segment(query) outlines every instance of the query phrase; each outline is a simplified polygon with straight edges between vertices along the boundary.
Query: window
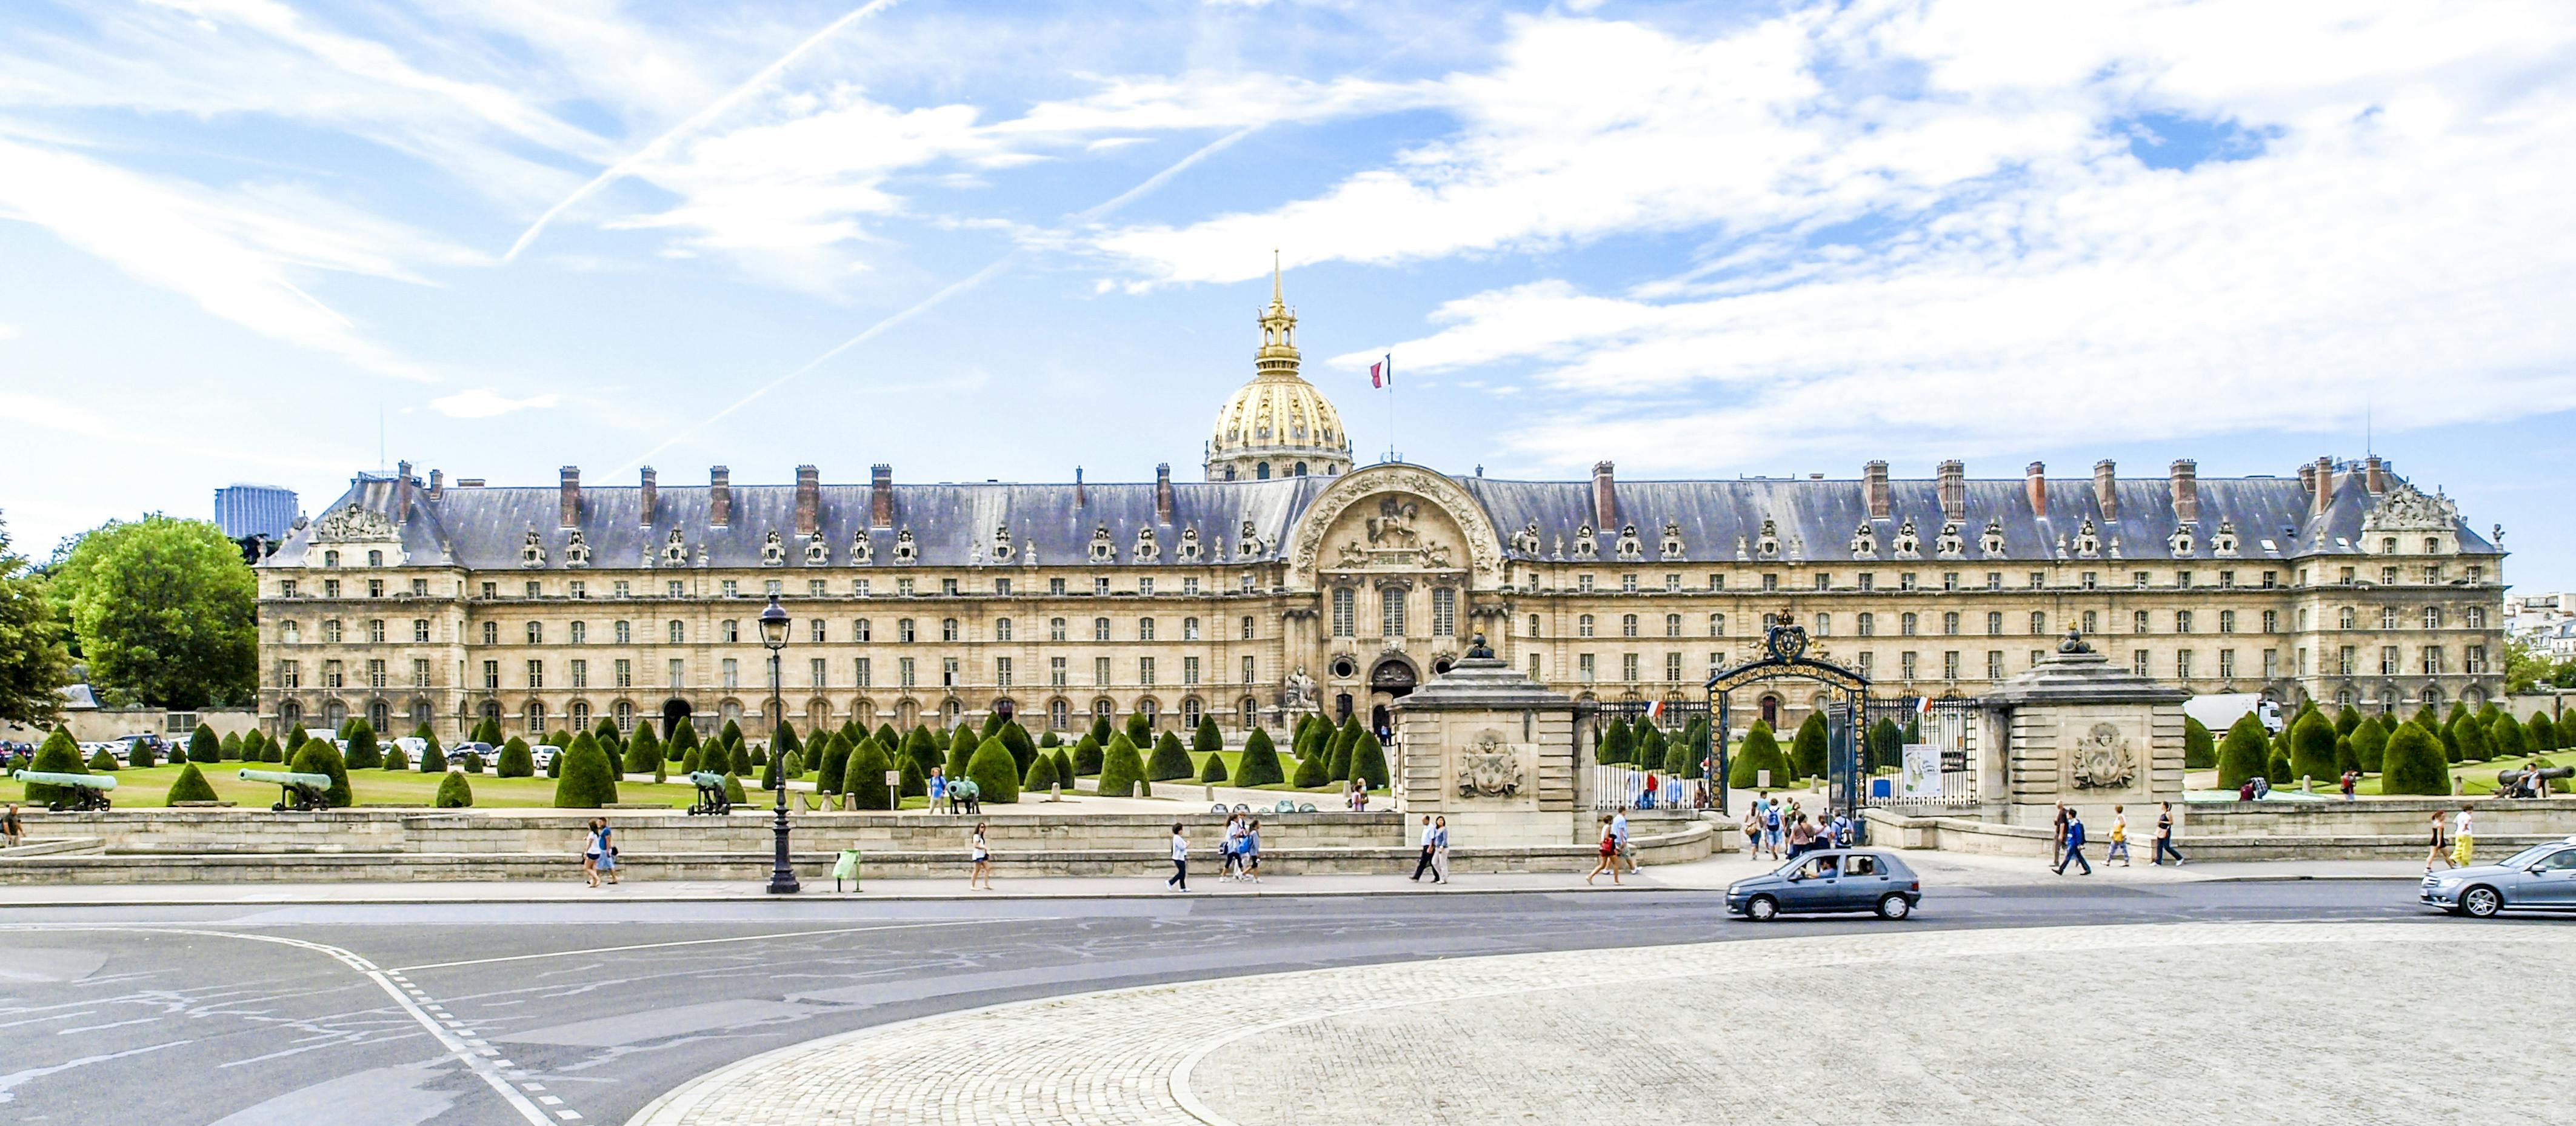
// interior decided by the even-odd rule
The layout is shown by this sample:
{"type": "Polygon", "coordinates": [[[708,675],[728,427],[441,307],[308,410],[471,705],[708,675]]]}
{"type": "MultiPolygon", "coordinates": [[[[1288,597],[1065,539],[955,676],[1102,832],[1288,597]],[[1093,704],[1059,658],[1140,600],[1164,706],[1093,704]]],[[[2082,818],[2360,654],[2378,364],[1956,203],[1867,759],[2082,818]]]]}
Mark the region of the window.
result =
{"type": "Polygon", "coordinates": [[[1664,636],[1669,637],[1682,637],[1682,617],[1678,614],[1666,614],[1665,619],[1665,625],[1664,636]]]}
{"type": "Polygon", "coordinates": [[[949,657],[941,659],[941,685],[945,687],[953,687],[962,683],[959,658],[949,657]]]}
{"type": "Polygon", "coordinates": [[[720,660],[720,687],[731,689],[739,687],[739,665],[737,659],[728,657],[720,660]]]}
{"type": "Polygon", "coordinates": [[[2232,649],[2224,649],[2219,652],[2219,660],[2218,675],[2223,680],[2233,680],[2236,675],[2236,651],[2232,649]]]}
{"type": "Polygon", "coordinates": [[[2045,635],[2048,631],[2046,620],[2047,614],[2043,611],[2030,611],[2028,619],[2028,633],[2033,636],[2045,635]]]}
{"type": "Polygon", "coordinates": [[[1813,585],[1815,590],[1822,591],[1831,589],[1831,574],[1819,572],[1813,576],[1813,585]]]}
{"type": "Polygon", "coordinates": [[[324,554],[324,567],[335,568],[340,566],[340,553],[336,550],[326,550],[324,554]]]}
{"type": "Polygon", "coordinates": [[[2354,674],[2356,662],[2356,646],[2342,646],[2338,648],[2337,665],[2337,675],[2347,676],[2354,674]]]}
{"type": "Polygon", "coordinates": [[[2194,632],[2194,616],[2192,611],[2182,610],[2175,613],[2177,634],[2189,634],[2194,632]]]}
{"type": "Polygon", "coordinates": [[[1398,638],[1406,635],[1406,591],[1400,588],[1391,588],[1381,592],[1382,635],[1389,638],[1398,638]]]}
{"type": "Polygon", "coordinates": [[[1240,639],[1248,641],[1256,639],[1256,626],[1254,616],[1245,615],[1240,620],[1240,639]]]}
{"type": "Polygon", "coordinates": [[[1664,591],[1669,592],[1680,592],[1682,588],[1682,576],[1677,573],[1669,573],[1664,576],[1664,591]]]}
{"type": "Polygon", "coordinates": [[[1875,615],[1871,612],[1862,612],[1857,615],[1857,623],[1856,628],[1858,636],[1867,637],[1875,636],[1875,615]]]}
{"type": "Polygon", "coordinates": [[[1918,588],[1917,575],[1912,572],[1904,572],[1899,574],[1899,591],[1912,591],[1918,588]]]}
{"type": "Polygon", "coordinates": [[[1830,622],[1830,614],[1825,612],[1819,612],[1814,615],[1811,636],[1820,637],[1830,636],[1831,631],[1830,622]]]}
{"type": "Polygon", "coordinates": [[[2444,658],[2442,646],[2426,646],[2421,650],[2422,673],[2426,675],[2441,675],[2444,670],[2444,658]]]}
{"type": "Polygon", "coordinates": [[[720,589],[722,597],[729,598],[739,597],[738,584],[736,580],[726,579],[720,581],[720,589]]]}
{"type": "Polygon", "coordinates": [[[2143,610],[2132,612],[2132,632],[2138,634],[2146,634],[2151,632],[2150,612],[2143,610]]]}
{"type": "Polygon", "coordinates": [[[1138,583],[1138,595],[1143,596],[1151,596],[1154,592],[1154,578],[1139,578],[1138,583]]]}
{"type": "Polygon", "coordinates": [[[1624,614],[1621,619],[1621,637],[1633,637],[1639,636],[1639,623],[1638,616],[1634,614],[1624,614]]]}
{"type": "MultiPolygon", "coordinates": [[[[343,639],[343,627],[340,619],[333,618],[323,620],[322,638],[323,642],[329,644],[340,643],[343,639]]],[[[488,634],[494,632],[492,625],[487,622],[486,629],[488,634]]]]}
{"type": "Polygon", "coordinates": [[[1064,687],[1067,683],[1067,658],[1058,656],[1049,658],[1049,685],[1053,687],[1064,687]]]}
{"type": "Polygon", "coordinates": [[[1999,591],[2003,589],[2003,576],[2001,572],[1987,572],[1986,577],[1986,589],[1990,591],[1999,591]]]}
{"type": "MultiPolygon", "coordinates": [[[[684,581],[675,579],[666,581],[666,597],[676,599],[684,596],[684,581]]],[[[489,597],[489,584],[486,584],[486,597],[489,597]]]]}
{"type": "Polygon", "coordinates": [[[1579,592],[1591,592],[1594,587],[1594,575],[1587,573],[1577,575],[1578,582],[1577,587],[1579,592]]]}
{"type": "Polygon", "coordinates": [[[1111,641],[1110,624],[1110,619],[1104,617],[1094,618],[1093,627],[1093,637],[1095,641],[1111,641]]]}
{"type": "Polygon", "coordinates": [[[2002,651],[1988,651],[1986,655],[1986,671],[1985,678],[1989,681],[1998,681],[2004,678],[2004,655],[2002,651]]]}
{"type": "Polygon", "coordinates": [[[670,658],[667,663],[667,669],[668,687],[675,689],[684,688],[686,684],[685,673],[685,660],[680,658],[670,658]]]}
{"type": "MultiPolygon", "coordinates": [[[[279,596],[285,598],[297,598],[297,584],[295,580],[280,580],[279,587],[279,596]]],[[[416,591],[416,593],[425,593],[425,591],[416,591]]],[[[415,580],[419,582],[426,580],[415,580]]]]}
{"type": "Polygon", "coordinates": [[[993,640],[999,642],[1010,642],[1014,640],[1014,626],[1011,618],[1000,618],[995,620],[993,640]]]}
{"type": "Polygon", "coordinates": [[[940,640],[944,642],[955,642],[961,640],[961,631],[958,618],[942,618],[940,625],[940,640]]]}
{"type": "Polygon", "coordinates": [[[577,689],[588,688],[587,660],[575,659],[568,662],[568,673],[569,687],[577,689]]]}
{"type": "Polygon", "coordinates": [[[902,577],[897,579],[897,597],[911,597],[915,595],[915,579],[911,577],[902,577]]]}
{"type": "Polygon", "coordinates": [[[2135,675],[2145,677],[2150,675],[2148,665],[2150,654],[2145,650],[2141,649],[2132,652],[2132,670],[2135,675]]]}
{"type": "Polygon", "coordinates": [[[1201,667],[1201,659],[1196,656],[1184,656],[1183,661],[1183,669],[1182,684],[1187,685],[1196,685],[1200,683],[1201,667]]]}
{"type": "Polygon", "coordinates": [[[667,639],[670,644],[683,644],[685,640],[685,623],[680,620],[673,620],[668,623],[667,630],[667,639]]]}
{"type": "Polygon", "coordinates": [[[2426,606],[2423,611],[2423,621],[2425,629],[2438,629],[2443,627],[2443,610],[2437,606],[2426,606]]]}
{"type": "Polygon", "coordinates": [[[411,662],[411,683],[413,688],[427,688],[431,686],[430,661],[426,658],[414,658],[411,662]]]}
{"type": "Polygon", "coordinates": [[[2278,650],[2270,649],[2265,649],[2262,655],[2262,676],[2266,679],[2275,679],[2279,674],[2278,650]]]}
{"type": "Polygon", "coordinates": [[[828,688],[828,658],[809,658],[809,686],[816,689],[828,688]]]}
{"type": "Polygon", "coordinates": [[[2483,646],[2470,646],[2464,648],[2463,672],[2470,674],[2482,674],[2487,672],[2486,661],[2487,649],[2483,646]]]}
{"type": "Polygon", "coordinates": [[[946,597],[956,597],[959,593],[958,579],[953,578],[944,578],[940,580],[941,586],[941,596],[946,597]]]}
{"type": "MultiPolygon", "coordinates": [[[[500,680],[498,671],[499,661],[483,661],[481,665],[483,687],[488,690],[497,690],[500,686],[500,680]]],[[[328,675],[326,663],[326,676],[328,675]]]]}
{"type": "Polygon", "coordinates": [[[1139,677],[1138,684],[1149,687],[1156,685],[1155,657],[1139,657],[1138,662],[1139,677]]]}
{"type": "Polygon", "coordinates": [[[1677,652],[1666,653],[1665,664],[1665,675],[1664,679],[1668,682],[1679,682],[1682,678],[1683,657],[1681,653],[1677,652]]]}
{"type": "Polygon", "coordinates": [[[1094,684],[1098,686],[1107,686],[1112,684],[1110,657],[1097,657],[1094,661],[1094,684]]]}
{"type": "Polygon", "coordinates": [[[1137,628],[1137,640],[1142,641],[1152,641],[1157,639],[1156,619],[1149,617],[1138,619],[1137,628]]]}
{"type": "Polygon", "coordinates": [[[2079,585],[2081,589],[2088,590],[2098,589],[2098,573],[2093,571],[2083,571],[2080,576],[2079,585]]]}
{"type": "Polygon", "coordinates": [[[1961,615],[1957,612],[1945,612],[1942,616],[1942,631],[1944,636],[1958,636],[1961,631],[1961,615]]]}
{"type": "Polygon", "coordinates": [[[1954,571],[1942,572],[1942,590],[1947,591],[1957,591],[1960,586],[1960,573],[1954,571]]]}
{"type": "Polygon", "coordinates": [[[771,596],[781,595],[783,591],[783,581],[776,579],[764,580],[764,594],[771,596]]]}
{"type": "Polygon", "coordinates": [[[997,687],[1008,687],[1013,684],[1014,672],[1014,663],[1011,657],[997,657],[994,661],[994,682],[997,687]]]}
{"type": "Polygon", "coordinates": [[[1254,683],[1257,679],[1257,664],[1255,656],[1247,655],[1241,658],[1242,666],[1240,682],[1246,684],[1254,683]]]}
{"type": "Polygon", "coordinates": [[[1182,640],[1189,641],[1200,640],[1201,634],[1200,619],[1193,617],[1185,617],[1182,624],[1182,640]]]}
{"type": "Polygon", "coordinates": [[[366,628],[367,641],[371,644],[383,644],[386,639],[385,622],[381,619],[367,619],[366,628]]]}
{"type": "Polygon", "coordinates": [[[381,659],[370,659],[367,663],[367,687],[374,689],[384,689],[388,683],[386,662],[381,659]]]}
{"type": "Polygon", "coordinates": [[[1631,683],[1636,682],[1639,678],[1639,655],[1635,653],[1624,653],[1621,658],[1622,668],[1622,680],[1631,683]]]}
{"type": "Polygon", "coordinates": [[[917,686],[917,672],[916,659],[909,656],[898,658],[898,687],[910,688],[917,686]]]}
{"type": "Polygon", "coordinates": [[[1432,635],[1436,637],[1454,637],[1456,633],[1456,616],[1457,592],[1454,588],[1441,587],[1431,590],[1432,635]]]}
{"type": "Polygon", "coordinates": [[[1596,658],[1595,654],[1586,652],[1578,655],[1578,680],[1587,683],[1595,682],[1597,678],[1596,658]]]}
{"type": "Polygon", "coordinates": [[[2278,612],[2274,610],[2264,610],[2261,614],[2261,633],[2270,634],[2278,633],[2278,612]]]}
{"type": "Polygon", "coordinates": [[[1944,651],[1943,656],[1943,673],[1942,680],[1947,681],[1955,681],[1959,679],[1960,665],[1960,651],[1944,651]]]}
{"type": "Polygon", "coordinates": [[[1355,592],[1348,588],[1335,588],[1331,595],[1331,633],[1337,637],[1350,637],[1355,635],[1354,611],[1355,592]]]}
{"type": "MultiPolygon", "coordinates": [[[[1865,677],[1874,677],[1874,653],[1864,651],[1857,655],[1857,670],[1865,677]]],[[[1716,667],[1717,663],[1715,659],[1718,655],[1712,653],[1712,670],[1716,667]]]]}
{"type": "Polygon", "coordinates": [[[2098,633],[2097,611],[2086,610],[2080,614],[2080,632],[2087,635],[2098,633]]]}
{"type": "Polygon", "coordinates": [[[368,591],[367,598],[384,598],[384,580],[380,579],[367,579],[368,591]]]}
{"type": "Polygon", "coordinates": [[[2193,652],[2189,650],[2180,650],[2175,655],[2176,680],[2188,680],[2192,678],[2193,652]]]}
{"type": "Polygon", "coordinates": [[[917,641],[917,633],[915,620],[910,618],[900,618],[897,623],[897,639],[899,643],[909,644],[917,641]]]}
{"type": "Polygon", "coordinates": [[[1761,590],[1765,592],[1773,592],[1778,590],[1778,580],[1779,576],[1775,573],[1766,573],[1761,576],[1761,590]]]}
{"type": "Polygon", "coordinates": [[[719,622],[719,641],[726,643],[738,643],[740,639],[739,620],[727,619],[719,622]]]}
{"type": "Polygon", "coordinates": [[[2224,634],[2235,634],[2237,624],[2236,611],[2232,610],[2222,610],[2219,614],[2219,633],[2224,634]]]}
{"type": "Polygon", "coordinates": [[[1093,595],[1105,597],[1109,595],[1110,580],[1105,577],[1095,577],[1093,595]]]}
{"type": "Polygon", "coordinates": [[[816,618],[809,621],[809,641],[816,644],[825,643],[828,637],[825,619],[816,618]]]}
{"type": "Polygon", "coordinates": [[[1999,636],[2003,634],[2003,613],[1999,611],[1989,611],[1986,616],[1986,635],[1991,636],[1999,636]]]}
{"type": "Polygon", "coordinates": [[[1595,617],[1589,613],[1578,616],[1577,627],[1577,633],[1579,637],[1591,637],[1595,635],[1595,617]]]}
{"type": "Polygon", "coordinates": [[[1638,588],[1638,576],[1632,572],[1621,575],[1621,589],[1623,593],[1635,593],[1638,588]]]}
{"type": "Polygon", "coordinates": [[[613,686],[619,688],[632,688],[632,660],[621,658],[612,662],[613,686]]]}
{"type": "Polygon", "coordinates": [[[530,689],[542,689],[544,677],[542,660],[529,660],[525,662],[526,686],[530,689]]]}
{"type": "Polygon", "coordinates": [[[2399,624],[2399,610],[2395,607],[2391,606],[2382,608],[2380,616],[2380,629],[2397,629],[2399,624]]]}
{"type": "Polygon", "coordinates": [[[1911,681],[1916,679],[1918,654],[1912,651],[1905,651],[1900,653],[1900,679],[1904,681],[1911,681]]]}
{"type": "Polygon", "coordinates": [[[1721,637],[1726,636],[1726,624],[1725,615],[1721,613],[1714,613],[1709,616],[1708,628],[1710,637],[1721,637]]]}
{"type": "Polygon", "coordinates": [[[1857,575],[1857,589],[1864,591],[1873,591],[1875,586],[1875,573],[1864,572],[1857,575]]]}
{"type": "Polygon", "coordinates": [[[1918,615],[1913,612],[1904,612],[1900,618],[1900,636],[1916,636],[1918,632],[1918,615]]]}

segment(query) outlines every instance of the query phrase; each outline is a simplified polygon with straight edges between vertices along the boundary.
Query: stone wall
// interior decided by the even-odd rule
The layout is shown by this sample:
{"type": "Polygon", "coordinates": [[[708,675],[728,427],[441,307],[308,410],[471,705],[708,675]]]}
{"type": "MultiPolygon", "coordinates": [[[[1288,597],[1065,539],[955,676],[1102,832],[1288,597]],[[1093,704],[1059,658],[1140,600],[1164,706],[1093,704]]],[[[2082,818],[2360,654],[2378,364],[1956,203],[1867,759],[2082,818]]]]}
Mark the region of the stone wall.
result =
{"type": "MultiPolygon", "coordinates": [[[[2421,859],[2428,849],[2431,813],[2457,810],[2459,802],[2436,799],[2388,799],[2348,802],[2176,803],[2178,848],[2192,861],[2421,859]]],[[[1874,844],[1975,854],[2047,857],[2052,850],[2053,826],[2003,824],[1957,817],[1906,816],[1883,809],[1867,810],[1874,844]]],[[[2496,859],[2528,845],[2576,834],[2576,798],[2475,801],[2479,856],[2496,859]]],[[[2151,858],[2156,807],[2149,804],[2130,808],[2131,847],[2138,863],[2151,858]]],[[[2098,862],[2108,845],[2109,817],[2088,818],[2088,855],[2098,862]]]]}

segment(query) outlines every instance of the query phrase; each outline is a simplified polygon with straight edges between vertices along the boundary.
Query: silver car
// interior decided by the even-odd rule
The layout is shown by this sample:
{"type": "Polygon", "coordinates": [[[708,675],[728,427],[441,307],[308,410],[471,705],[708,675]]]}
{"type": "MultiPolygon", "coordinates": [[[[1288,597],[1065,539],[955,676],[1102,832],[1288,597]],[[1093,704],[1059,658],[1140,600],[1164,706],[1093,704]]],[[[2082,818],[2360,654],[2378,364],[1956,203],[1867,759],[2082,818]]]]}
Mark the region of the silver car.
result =
{"type": "Polygon", "coordinates": [[[2564,839],[2529,847],[2497,863],[2427,873],[2422,880],[2420,902],[2458,914],[2487,919],[2506,908],[2576,910],[2576,835],[2564,839]]]}

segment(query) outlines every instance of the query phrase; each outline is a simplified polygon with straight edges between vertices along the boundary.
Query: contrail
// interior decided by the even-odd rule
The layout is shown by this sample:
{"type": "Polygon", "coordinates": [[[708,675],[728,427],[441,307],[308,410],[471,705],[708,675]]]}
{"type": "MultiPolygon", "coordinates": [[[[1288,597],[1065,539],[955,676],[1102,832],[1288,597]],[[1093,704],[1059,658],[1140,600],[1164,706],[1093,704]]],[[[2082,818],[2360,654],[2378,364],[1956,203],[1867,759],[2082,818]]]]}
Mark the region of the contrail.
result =
{"type": "Polygon", "coordinates": [[[811,49],[857,21],[894,5],[899,0],[872,0],[821,29],[749,79],[602,172],[541,215],[515,242],[503,258],[504,264],[513,260],[561,213],[605,185],[629,174],[634,168],[660,155],[679,139],[697,130],[762,88],[811,49]]]}
{"type": "MultiPolygon", "coordinates": [[[[1028,256],[1028,249],[1021,247],[1008,252],[971,275],[945,287],[909,307],[887,317],[795,369],[751,391],[733,403],[691,425],[620,467],[616,472],[629,472],[708,426],[732,414],[853,347],[1007,271],[1028,256]]],[[[1173,177],[1256,131],[1260,126],[1247,126],[1197,149],[1124,193],[1072,216],[1079,221],[1099,219],[1161,187],[1173,177]]]]}

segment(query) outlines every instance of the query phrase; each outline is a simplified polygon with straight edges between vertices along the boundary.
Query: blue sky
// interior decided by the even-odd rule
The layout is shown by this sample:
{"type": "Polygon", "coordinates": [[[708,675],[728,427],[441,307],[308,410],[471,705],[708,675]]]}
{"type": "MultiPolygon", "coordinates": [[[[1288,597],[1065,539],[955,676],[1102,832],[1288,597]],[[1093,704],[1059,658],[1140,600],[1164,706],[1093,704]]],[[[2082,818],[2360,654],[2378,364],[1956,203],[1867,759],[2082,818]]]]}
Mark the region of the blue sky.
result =
{"type": "Polygon", "coordinates": [[[726,463],[737,481],[787,481],[800,461],[844,482],[887,460],[902,480],[1142,478],[1164,460],[1189,474],[1219,401],[1247,376],[1273,247],[1283,256],[1311,376],[1338,401],[1364,454],[1388,445],[1386,401],[1367,390],[1365,363],[1392,350],[1400,373],[1395,442],[1416,462],[1506,476],[1570,476],[1611,457],[1625,476],[1851,473],[1875,456],[1914,476],[1955,455],[1977,476],[2016,476],[2030,459],[2077,477],[2103,456],[2142,476],[2190,456],[2203,474],[2292,473],[2303,459],[2375,448],[2423,485],[2448,487],[2477,528],[2503,523],[2523,589],[2576,585],[2558,452],[2576,402],[2576,227],[2565,216],[2576,138],[2576,9],[2562,4],[1680,3],[663,4],[584,0],[316,4],[269,0],[22,0],[0,24],[0,412],[12,421],[0,505],[22,550],[144,509],[202,516],[217,484],[270,480],[321,503],[382,456],[502,483],[549,483],[560,464],[621,485],[642,461],[679,483],[726,463]]]}

